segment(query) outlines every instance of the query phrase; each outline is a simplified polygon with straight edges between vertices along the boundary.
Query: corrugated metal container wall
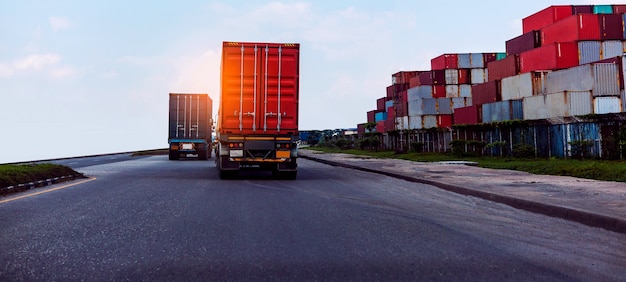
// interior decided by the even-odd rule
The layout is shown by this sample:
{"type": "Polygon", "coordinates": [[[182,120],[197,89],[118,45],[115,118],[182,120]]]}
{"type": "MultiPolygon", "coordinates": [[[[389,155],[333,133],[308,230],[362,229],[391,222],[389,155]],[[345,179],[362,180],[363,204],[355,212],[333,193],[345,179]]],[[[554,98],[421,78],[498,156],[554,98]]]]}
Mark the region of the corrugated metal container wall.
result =
{"type": "Polygon", "coordinates": [[[395,84],[387,87],[386,89],[386,93],[387,93],[386,97],[391,98],[392,98],[400,92],[407,90],[409,88],[409,84],[407,83],[403,84],[395,84]]]}
{"type": "Polygon", "coordinates": [[[502,100],[512,100],[521,99],[527,97],[533,96],[536,91],[534,90],[533,77],[532,73],[525,73],[518,75],[509,77],[501,79],[501,94],[502,100]]]}
{"type": "Polygon", "coordinates": [[[626,5],[613,5],[613,13],[616,14],[625,14],[626,12],[626,5]]]}
{"type": "Polygon", "coordinates": [[[446,97],[446,87],[448,86],[440,85],[436,85],[431,88],[433,88],[432,92],[433,91],[432,97],[435,98],[441,98],[446,97]]]}
{"type": "Polygon", "coordinates": [[[527,51],[520,54],[520,70],[522,73],[540,70],[552,70],[572,67],[578,65],[578,45],[574,42],[564,42],[562,43],[557,43],[544,46],[527,51]]]}
{"type": "Polygon", "coordinates": [[[445,85],[446,83],[446,70],[433,70],[431,75],[432,79],[432,85],[445,85]]]}
{"type": "Polygon", "coordinates": [[[437,116],[435,115],[424,115],[423,117],[422,115],[423,127],[424,129],[435,128],[437,127],[437,116]]]}
{"type": "Polygon", "coordinates": [[[546,110],[545,103],[545,96],[537,96],[525,97],[523,100],[523,106],[524,110],[523,111],[525,120],[533,120],[544,119],[548,118],[548,114],[546,110]]]}
{"type": "Polygon", "coordinates": [[[432,70],[453,69],[457,69],[458,67],[458,61],[457,54],[443,54],[435,58],[431,59],[431,68],[432,70]]]}
{"type": "Polygon", "coordinates": [[[554,23],[542,29],[541,28],[542,36],[542,45],[545,45],[560,42],[572,42],[584,40],[601,40],[599,15],[589,14],[578,14],[554,23]]]}
{"type": "Polygon", "coordinates": [[[602,45],[600,41],[578,41],[579,57],[579,64],[585,64],[601,60],[602,50],[602,45]]]}
{"type": "Polygon", "coordinates": [[[424,98],[432,98],[433,96],[433,92],[432,94],[433,87],[429,85],[423,85],[412,88],[409,88],[407,92],[407,100],[409,101],[424,98]]]}
{"type": "Polygon", "coordinates": [[[385,121],[379,121],[376,126],[375,131],[380,133],[384,133],[385,131],[385,121]]]}
{"type": "Polygon", "coordinates": [[[437,127],[440,128],[449,128],[452,126],[453,120],[453,116],[451,115],[437,115],[437,127]]]}
{"type": "Polygon", "coordinates": [[[458,84],[470,84],[471,82],[471,70],[469,69],[458,69],[458,84]]]}
{"type": "Polygon", "coordinates": [[[419,73],[417,76],[410,79],[409,84],[409,88],[411,88],[421,85],[420,80],[419,73]]]}
{"type": "Polygon", "coordinates": [[[377,110],[382,110],[386,109],[385,105],[385,101],[386,102],[388,98],[386,97],[381,98],[377,99],[377,110]]]}
{"type": "Polygon", "coordinates": [[[418,99],[416,100],[409,100],[407,104],[408,104],[408,114],[409,116],[422,115],[424,114],[423,99],[418,99]]]}
{"type": "MultiPolygon", "coordinates": [[[[625,23],[626,23],[626,13],[621,16],[623,16],[622,18],[622,22],[625,23]]],[[[623,32],[623,38],[626,39],[626,27],[623,32]]]]}
{"type": "Polygon", "coordinates": [[[613,9],[612,5],[594,5],[593,8],[593,13],[596,14],[613,14],[613,9]]]}
{"type": "MultiPolygon", "coordinates": [[[[364,123],[360,124],[357,124],[357,132],[360,136],[361,135],[366,133],[366,128],[364,123]]],[[[303,139],[301,135],[301,140],[308,140],[308,137],[307,139],[303,139]]]]}
{"type": "Polygon", "coordinates": [[[512,55],[500,60],[494,61],[487,64],[488,77],[488,81],[504,79],[502,78],[513,76],[519,74],[519,55],[512,55]]]}
{"type": "Polygon", "coordinates": [[[524,118],[523,113],[523,100],[510,100],[508,101],[503,101],[485,104],[482,105],[482,122],[485,123],[500,121],[515,120],[520,120],[524,118]]]}
{"type": "Polygon", "coordinates": [[[404,90],[406,91],[401,91],[397,96],[393,97],[393,100],[400,102],[402,102],[406,103],[408,100],[408,91],[404,90]]]}
{"type": "Polygon", "coordinates": [[[470,84],[461,84],[463,85],[459,85],[459,97],[472,97],[472,88],[470,84]]]}
{"type": "Polygon", "coordinates": [[[509,40],[505,42],[506,48],[506,53],[508,56],[517,55],[521,53],[541,46],[541,34],[539,30],[534,30],[509,40]]]}
{"type": "Polygon", "coordinates": [[[587,14],[589,13],[593,13],[593,5],[572,5],[572,12],[575,16],[577,14],[581,14],[585,13],[587,14]]]}
{"type": "Polygon", "coordinates": [[[484,56],[483,53],[470,53],[470,68],[485,68],[484,56]]]}
{"type": "Polygon", "coordinates": [[[478,105],[495,102],[501,100],[500,89],[500,81],[491,81],[489,82],[472,85],[472,98],[473,104],[478,105]]]}
{"type": "Polygon", "coordinates": [[[578,91],[574,92],[562,92],[546,95],[545,103],[544,107],[547,114],[546,118],[563,117],[567,116],[591,114],[591,94],[587,91],[578,91]]]}
{"type": "Polygon", "coordinates": [[[390,120],[389,119],[384,121],[385,132],[389,132],[395,130],[395,118],[394,118],[390,120]]]}
{"type": "Polygon", "coordinates": [[[411,78],[417,76],[418,72],[419,71],[401,71],[392,75],[392,84],[408,84],[411,78]]]}
{"type": "Polygon", "coordinates": [[[592,96],[591,92],[587,91],[580,92],[568,92],[569,113],[571,116],[582,115],[587,115],[592,113],[592,96]]]}
{"type": "Polygon", "coordinates": [[[402,130],[409,129],[409,120],[408,116],[399,116],[401,117],[396,117],[395,122],[395,126],[397,130],[402,130]]]}
{"type": "Polygon", "coordinates": [[[608,41],[603,41],[601,45],[602,47],[602,59],[612,58],[615,57],[622,56],[623,54],[623,42],[619,40],[606,40],[608,41]]]}
{"type": "Polygon", "coordinates": [[[408,117],[409,121],[409,129],[422,129],[423,127],[423,120],[421,115],[417,115],[415,116],[410,116],[408,117]]]}
{"type": "Polygon", "coordinates": [[[408,114],[408,102],[399,102],[394,105],[394,108],[397,114],[397,116],[407,116],[408,114]]]}
{"type": "Polygon", "coordinates": [[[375,110],[371,111],[368,111],[367,114],[367,121],[368,123],[375,122],[376,122],[375,119],[375,115],[377,111],[375,110]]]}
{"type": "Polygon", "coordinates": [[[377,112],[375,115],[375,122],[377,122],[382,121],[387,119],[387,112],[377,112]]]}
{"type": "Polygon", "coordinates": [[[600,40],[619,40],[623,39],[623,15],[611,14],[603,14],[599,16],[600,32],[600,40]]]}
{"type": "Polygon", "coordinates": [[[446,69],[445,72],[445,83],[446,85],[455,84],[459,84],[459,73],[457,69],[446,69]]]}
{"type": "Polygon", "coordinates": [[[488,81],[488,73],[487,69],[481,68],[476,68],[471,70],[471,84],[476,84],[483,83],[487,81],[488,81]]]}
{"type": "Polygon", "coordinates": [[[437,113],[440,114],[451,114],[453,113],[452,108],[452,102],[451,98],[437,98],[437,113]]]}
{"type": "Polygon", "coordinates": [[[589,64],[553,72],[547,75],[547,93],[552,93],[564,91],[593,91],[593,96],[615,96],[620,94],[620,89],[619,76],[617,64],[597,63],[593,64],[589,64]]]}
{"type": "Polygon", "coordinates": [[[597,114],[618,113],[622,111],[621,105],[621,101],[620,97],[595,97],[594,100],[594,113],[597,114]]]}
{"type": "Polygon", "coordinates": [[[432,79],[433,81],[432,75],[432,71],[427,71],[419,73],[419,81],[420,85],[431,85],[433,84],[432,79]]]}
{"type": "Polygon", "coordinates": [[[457,85],[448,85],[446,86],[445,87],[446,93],[445,97],[449,98],[460,97],[460,93],[459,86],[457,85]]]}
{"type": "Polygon", "coordinates": [[[454,118],[454,124],[475,124],[480,122],[481,118],[479,114],[479,110],[478,110],[480,106],[467,106],[469,107],[464,107],[455,109],[454,118]]]}
{"type": "Polygon", "coordinates": [[[457,110],[456,109],[472,105],[472,98],[462,97],[458,97],[456,98],[452,98],[451,97],[453,110],[457,110]]]}
{"type": "Polygon", "coordinates": [[[433,115],[437,114],[437,98],[423,98],[423,115],[433,115]]]}
{"type": "Polygon", "coordinates": [[[535,30],[539,30],[544,27],[549,25],[557,21],[572,15],[572,7],[568,5],[560,5],[556,6],[551,6],[545,9],[535,13],[527,17],[522,19],[523,33],[526,33],[535,30]]]}
{"type": "Polygon", "coordinates": [[[389,107],[393,107],[394,103],[394,101],[392,100],[388,100],[390,101],[386,101],[385,104],[385,109],[388,109],[389,107]]]}
{"type": "Polygon", "coordinates": [[[467,69],[471,68],[471,58],[469,53],[463,53],[461,54],[457,54],[457,64],[458,68],[463,68],[467,69]]]}

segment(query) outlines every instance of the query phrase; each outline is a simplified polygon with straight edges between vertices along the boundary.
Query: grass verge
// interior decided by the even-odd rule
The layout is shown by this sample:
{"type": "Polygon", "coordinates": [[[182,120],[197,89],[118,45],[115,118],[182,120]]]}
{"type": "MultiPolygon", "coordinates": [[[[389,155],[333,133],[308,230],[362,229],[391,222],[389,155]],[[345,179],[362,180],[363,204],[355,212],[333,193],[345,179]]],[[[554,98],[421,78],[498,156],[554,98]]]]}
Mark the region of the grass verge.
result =
{"type": "Polygon", "coordinates": [[[43,164],[8,165],[0,165],[0,188],[3,188],[20,184],[24,184],[37,181],[55,178],[58,177],[71,175],[83,177],[83,175],[66,166],[54,164],[45,163],[43,164]]]}
{"type": "Polygon", "coordinates": [[[626,161],[621,161],[597,160],[593,159],[587,160],[563,159],[522,159],[495,157],[459,157],[448,154],[434,153],[421,153],[411,152],[404,154],[397,154],[392,151],[372,151],[351,149],[343,150],[337,148],[321,147],[309,147],[308,149],[331,153],[341,153],[365,156],[369,156],[377,158],[390,158],[401,159],[420,162],[431,162],[460,160],[477,162],[480,167],[496,169],[506,169],[523,171],[535,174],[565,176],[608,181],[626,182],[626,161]]]}

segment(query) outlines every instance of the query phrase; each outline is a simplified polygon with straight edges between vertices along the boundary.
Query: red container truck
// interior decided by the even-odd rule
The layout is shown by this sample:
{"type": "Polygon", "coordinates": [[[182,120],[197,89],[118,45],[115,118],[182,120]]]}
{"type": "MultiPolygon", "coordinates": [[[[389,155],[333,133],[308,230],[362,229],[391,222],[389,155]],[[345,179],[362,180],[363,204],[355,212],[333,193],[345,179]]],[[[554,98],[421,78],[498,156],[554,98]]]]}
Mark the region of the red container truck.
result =
{"type": "Polygon", "coordinates": [[[297,175],[297,163],[298,149],[296,143],[299,138],[298,126],[299,80],[299,43],[262,43],[240,42],[223,42],[221,68],[221,93],[216,136],[218,144],[216,148],[217,166],[221,178],[235,177],[240,169],[249,167],[271,170],[273,175],[288,179],[295,179],[297,175]]]}

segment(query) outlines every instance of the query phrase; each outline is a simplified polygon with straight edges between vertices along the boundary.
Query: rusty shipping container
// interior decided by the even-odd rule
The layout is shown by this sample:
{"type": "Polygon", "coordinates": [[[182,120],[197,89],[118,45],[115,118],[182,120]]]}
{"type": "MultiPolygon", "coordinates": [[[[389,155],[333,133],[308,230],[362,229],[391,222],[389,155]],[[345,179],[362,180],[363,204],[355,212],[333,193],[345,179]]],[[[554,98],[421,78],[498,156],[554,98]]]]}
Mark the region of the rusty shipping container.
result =
{"type": "Polygon", "coordinates": [[[547,93],[552,93],[566,91],[592,91],[593,96],[618,96],[620,93],[619,68],[618,64],[604,63],[593,63],[556,71],[547,74],[546,87],[547,93]]]}
{"type": "Polygon", "coordinates": [[[529,72],[501,79],[501,96],[502,100],[515,100],[538,95],[543,95],[546,91],[546,79],[548,72],[529,72]]]}
{"type": "Polygon", "coordinates": [[[503,59],[491,62],[487,65],[488,81],[497,80],[501,80],[501,79],[519,74],[520,70],[519,63],[519,55],[510,55],[503,59]]]}
{"type": "Polygon", "coordinates": [[[501,101],[500,85],[500,81],[491,81],[483,83],[472,85],[472,100],[473,104],[478,105],[495,102],[497,101],[501,101]]]}
{"type": "Polygon", "coordinates": [[[396,96],[401,92],[406,90],[409,88],[409,84],[407,83],[403,83],[405,84],[395,84],[391,85],[386,88],[386,93],[387,93],[386,97],[394,99],[393,98],[396,96]]]}
{"type": "Polygon", "coordinates": [[[564,42],[562,43],[556,43],[547,45],[524,52],[520,54],[520,69],[521,73],[540,70],[554,70],[568,68],[578,65],[578,44],[574,42],[564,42]]]}
{"type": "Polygon", "coordinates": [[[419,71],[401,71],[392,75],[392,84],[409,84],[410,79],[418,75],[419,71]]]}
{"type": "Polygon", "coordinates": [[[523,32],[524,34],[530,32],[534,30],[539,30],[560,20],[568,17],[572,15],[572,7],[568,5],[554,5],[533,14],[522,19],[523,32]]]}
{"type": "Polygon", "coordinates": [[[431,60],[431,70],[457,69],[458,67],[458,58],[457,54],[443,54],[439,56],[432,59],[431,60]]]}
{"type": "Polygon", "coordinates": [[[541,46],[541,32],[538,30],[533,30],[523,34],[519,36],[509,40],[505,41],[506,48],[506,52],[507,56],[517,55],[521,53],[541,46]]]}
{"type": "Polygon", "coordinates": [[[460,89],[459,85],[446,85],[445,88],[445,97],[449,98],[460,97],[460,89]]]}

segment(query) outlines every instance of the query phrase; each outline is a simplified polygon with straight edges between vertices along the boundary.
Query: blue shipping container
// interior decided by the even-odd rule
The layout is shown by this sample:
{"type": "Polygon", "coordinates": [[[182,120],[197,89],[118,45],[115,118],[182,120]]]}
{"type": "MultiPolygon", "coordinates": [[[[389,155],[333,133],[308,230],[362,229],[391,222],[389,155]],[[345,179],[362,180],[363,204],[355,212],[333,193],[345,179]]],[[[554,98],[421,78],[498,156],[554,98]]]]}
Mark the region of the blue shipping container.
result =
{"type": "Polygon", "coordinates": [[[375,115],[375,122],[384,121],[387,119],[387,112],[377,112],[375,115]]]}
{"type": "Polygon", "coordinates": [[[593,8],[593,13],[596,14],[613,14],[613,9],[612,5],[594,5],[593,8]]]}

